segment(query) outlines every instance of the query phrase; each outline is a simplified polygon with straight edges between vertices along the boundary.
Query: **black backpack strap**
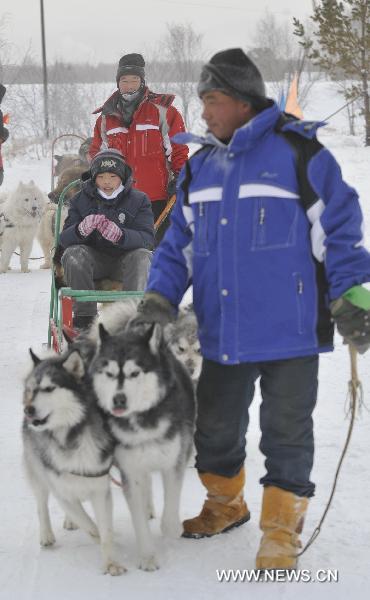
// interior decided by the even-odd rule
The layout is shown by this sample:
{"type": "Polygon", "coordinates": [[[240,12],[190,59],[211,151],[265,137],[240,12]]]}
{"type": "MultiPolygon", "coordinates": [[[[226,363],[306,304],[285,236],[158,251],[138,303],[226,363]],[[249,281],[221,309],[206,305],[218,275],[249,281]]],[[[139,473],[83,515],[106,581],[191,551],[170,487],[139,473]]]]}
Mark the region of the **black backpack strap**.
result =
{"type": "Polygon", "coordinates": [[[172,104],[175,98],[175,95],[171,94],[162,94],[149,91],[147,98],[148,100],[149,101],[167,108],[172,104]]]}
{"type": "MultiPolygon", "coordinates": [[[[197,155],[203,152],[207,149],[208,150],[213,147],[211,144],[206,144],[199,149],[186,161],[185,166],[185,176],[180,186],[184,194],[184,205],[189,207],[189,189],[192,178],[191,166],[190,165],[192,159],[197,155]]],[[[208,154],[205,154],[204,159],[205,159],[208,154]]]]}
{"type": "MultiPolygon", "coordinates": [[[[296,157],[297,171],[297,175],[301,205],[306,212],[312,206],[316,203],[319,198],[309,182],[307,171],[308,165],[312,157],[324,147],[316,138],[307,138],[299,134],[292,131],[281,131],[281,127],[288,122],[297,119],[291,115],[288,115],[283,113],[279,119],[275,128],[276,132],[284,137],[293,149],[296,157]]],[[[317,334],[320,345],[328,345],[332,344],[333,336],[333,325],[327,299],[328,291],[328,284],[324,262],[319,262],[313,257],[315,267],[317,287],[319,291],[317,300],[318,304],[317,309],[318,318],[317,327],[317,334]]]]}
{"type": "Polygon", "coordinates": [[[316,193],[313,189],[308,179],[307,170],[308,165],[313,156],[319,152],[324,146],[317,140],[316,136],[312,138],[307,138],[293,131],[282,131],[283,126],[287,123],[298,120],[293,116],[282,112],[275,126],[275,130],[278,134],[283,136],[293,149],[296,158],[297,170],[297,176],[302,206],[306,211],[319,199],[316,193]]]}

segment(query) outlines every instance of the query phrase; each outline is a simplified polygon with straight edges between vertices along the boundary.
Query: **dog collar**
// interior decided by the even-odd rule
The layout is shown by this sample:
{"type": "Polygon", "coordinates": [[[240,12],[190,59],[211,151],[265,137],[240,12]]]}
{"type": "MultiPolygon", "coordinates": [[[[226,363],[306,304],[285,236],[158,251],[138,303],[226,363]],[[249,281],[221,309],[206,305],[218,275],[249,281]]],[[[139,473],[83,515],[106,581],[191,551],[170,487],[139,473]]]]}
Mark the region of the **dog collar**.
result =
{"type": "Polygon", "coordinates": [[[108,468],[103,471],[97,472],[99,473],[80,473],[72,471],[68,471],[67,473],[73,475],[83,477],[93,478],[97,478],[102,477],[109,474],[112,464],[108,468]]]}

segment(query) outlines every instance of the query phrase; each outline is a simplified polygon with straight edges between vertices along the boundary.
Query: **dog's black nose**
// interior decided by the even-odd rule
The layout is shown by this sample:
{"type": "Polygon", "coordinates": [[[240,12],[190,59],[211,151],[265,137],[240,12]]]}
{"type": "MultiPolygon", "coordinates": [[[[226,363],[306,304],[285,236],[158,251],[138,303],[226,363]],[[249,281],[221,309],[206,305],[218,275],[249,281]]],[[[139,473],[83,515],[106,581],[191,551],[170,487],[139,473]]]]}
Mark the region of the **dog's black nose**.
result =
{"type": "Polygon", "coordinates": [[[113,398],[113,404],[115,408],[126,408],[127,403],[127,399],[125,394],[123,393],[117,393],[113,398]]]}
{"type": "Polygon", "coordinates": [[[24,410],[25,415],[29,417],[33,417],[34,416],[36,412],[34,406],[30,405],[25,407],[24,410]]]}

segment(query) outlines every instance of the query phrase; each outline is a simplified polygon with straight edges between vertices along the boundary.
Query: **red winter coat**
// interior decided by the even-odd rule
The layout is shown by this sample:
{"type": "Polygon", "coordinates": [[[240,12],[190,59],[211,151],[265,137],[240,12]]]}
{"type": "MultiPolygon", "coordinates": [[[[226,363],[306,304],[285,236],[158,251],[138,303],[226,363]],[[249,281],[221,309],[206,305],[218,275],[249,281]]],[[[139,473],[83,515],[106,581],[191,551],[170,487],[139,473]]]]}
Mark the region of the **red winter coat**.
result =
{"type": "Polygon", "coordinates": [[[101,113],[96,122],[93,139],[88,152],[92,158],[98,152],[108,147],[120,150],[133,171],[134,187],[146,193],[152,201],[167,199],[167,187],[170,170],[177,176],[188,156],[188,146],[174,143],[170,140],[176,134],[185,130],[183,119],[178,111],[172,104],[175,96],[169,95],[155,94],[146,89],[144,97],[134,113],[129,129],[123,125],[122,116],[117,109],[118,90],[114,93],[101,108],[97,109],[94,113],[101,113]]]}
{"type": "Polygon", "coordinates": [[[4,127],[3,126],[3,117],[1,109],[0,111],[0,186],[2,185],[4,177],[4,172],[2,155],[1,150],[3,141],[4,142],[5,142],[9,134],[8,130],[4,127]]]}

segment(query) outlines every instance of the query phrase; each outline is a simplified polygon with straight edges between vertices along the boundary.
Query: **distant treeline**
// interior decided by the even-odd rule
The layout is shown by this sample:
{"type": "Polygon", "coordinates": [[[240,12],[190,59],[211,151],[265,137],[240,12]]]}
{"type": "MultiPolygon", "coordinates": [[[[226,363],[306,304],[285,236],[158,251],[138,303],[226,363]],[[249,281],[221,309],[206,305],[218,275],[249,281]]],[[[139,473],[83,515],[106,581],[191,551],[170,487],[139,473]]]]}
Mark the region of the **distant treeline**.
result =
{"type": "MultiPolygon", "coordinates": [[[[48,81],[51,83],[90,83],[111,82],[115,80],[116,75],[117,65],[109,63],[100,63],[97,65],[92,65],[88,63],[81,63],[77,64],[60,62],[56,62],[48,67],[48,81]]],[[[2,79],[4,84],[33,84],[42,83],[43,79],[43,74],[41,65],[35,64],[26,64],[22,65],[2,65],[2,79]]],[[[147,81],[173,82],[177,82],[179,78],[177,66],[170,62],[148,61],[146,71],[147,81]]],[[[201,66],[201,62],[194,64],[198,76],[201,66]]]]}

